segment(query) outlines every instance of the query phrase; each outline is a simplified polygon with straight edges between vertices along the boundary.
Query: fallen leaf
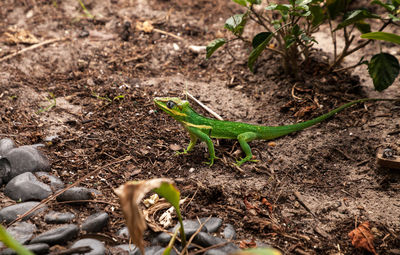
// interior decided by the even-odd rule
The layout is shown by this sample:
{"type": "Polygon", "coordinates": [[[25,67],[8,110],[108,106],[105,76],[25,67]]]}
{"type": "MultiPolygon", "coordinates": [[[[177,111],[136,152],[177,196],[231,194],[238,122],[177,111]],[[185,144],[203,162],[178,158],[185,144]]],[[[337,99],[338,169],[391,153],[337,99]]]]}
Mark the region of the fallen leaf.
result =
{"type": "Polygon", "coordinates": [[[136,24],[136,29],[140,31],[144,31],[142,32],[148,33],[152,32],[154,28],[150,21],[144,21],[143,23],[138,21],[136,24]]]}
{"type": "Polygon", "coordinates": [[[271,203],[269,202],[268,201],[266,198],[262,198],[261,203],[267,206],[270,213],[272,213],[273,209],[273,207],[271,203]]]}
{"type": "Polygon", "coordinates": [[[369,223],[368,221],[361,224],[355,229],[351,231],[348,235],[352,242],[352,244],[355,248],[359,249],[363,249],[370,252],[374,254],[377,254],[374,247],[373,242],[374,237],[371,232],[370,229],[369,223]]]}
{"type": "Polygon", "coordinates": [[[270,142],[269,141],[268,146],[273,147],[277,146],[276,145],[276,142],[270,142]]]}
{"type": "Polygon", "coordinates": [[[8,31],[3,34],[5,43],[13,45],[19,43],[30,44],[35,44],[39,43],[39,40],[32,34],[28,31],[23,29],[16,28],[9,28],[8,31]]]}
{"type": "Polygon", "coordinates": [[[140,202],[146,194],[152,190],[160,187],[164,183],[173,183],[171,179],[162,178],[145,181],[132,181],[128,182],[114,190],[120,199],[121,209],[125,217],[132,242],[141,250],[142,254],[144,254],[144,248],[143,235],[146,228],[146,223],[142,211],[139,207],[140,202]]]}

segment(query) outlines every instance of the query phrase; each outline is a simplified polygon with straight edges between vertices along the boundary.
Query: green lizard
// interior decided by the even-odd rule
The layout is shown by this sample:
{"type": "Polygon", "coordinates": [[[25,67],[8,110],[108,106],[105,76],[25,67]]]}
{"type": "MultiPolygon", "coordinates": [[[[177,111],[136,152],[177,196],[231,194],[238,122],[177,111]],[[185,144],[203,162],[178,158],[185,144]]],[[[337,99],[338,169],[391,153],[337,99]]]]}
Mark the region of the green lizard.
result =
{"type": "Polygon", "coordinates": [[[235,163],[239,166],[248,161],[254,162],[258,161],[252,159],[252,154],[251,149],[248,143],[253,140],[269,140],[284,136],[294,132],[299,131],[319,123],[327,119],[335,114],[352,105],[368,101],[400,101],[400,99],[386,99],[366,98],[352,101],[341,106],[329,112],[311,120],[291,125],[277,126],[268,126],[254,125],[245,123],[228,121],[223,121],[204,117],[193,110],[190,106],[188,101],[173,97],[158,97],[154,99],[156,106],[171,116],[176,120],[183,125],[185,129],[189,132],[190,140],[188,147],[177,154],[185,154],[192,150],[198,139],[206,143],[210,157],[209,166],[213,165],[215,159],[216,159],[214,147],[211,138],[230,139],[237,139],[246,156],[235,163]]]}

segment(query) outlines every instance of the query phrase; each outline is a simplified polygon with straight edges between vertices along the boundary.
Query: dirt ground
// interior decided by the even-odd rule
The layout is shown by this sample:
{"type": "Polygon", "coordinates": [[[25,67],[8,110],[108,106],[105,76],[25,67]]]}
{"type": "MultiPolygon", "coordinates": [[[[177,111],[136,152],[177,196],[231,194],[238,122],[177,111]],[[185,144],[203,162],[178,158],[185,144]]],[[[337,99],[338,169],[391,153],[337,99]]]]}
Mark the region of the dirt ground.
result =
{"type": "MultiPolygon", "coordinates": [[[[82,185],[102,191],[104,198],[86,205],[62,204],[52,201],[49,206],[57,210],[79,212],[82,217],[101,209],[110,213],[111,219],[105,235],[117,239],[115,232],[125,224],[113,189],[127,181],[163,177],[173,178],[184,197],[194,198],[183,210],[184,218],[192,218],[213,215],[233,224],[238,232],[237,244],[252,246],[254,240],[277,247],[285,254],[365,254],[352,246],[348,233],[362,222],[369,221],[375,238],[374,244],[379,254],[400,254],[400,174],[392,170],[379,168],[376,163],[376,150],[389,147],[400,152],[400,105],[393,102],[369,103],[349,108],[328,121],[303,131],[279,139],[273,142],[257,141],[250,143],[254,153],[261,162],[246,164],[239,169],[232,164],[240,155],[240,147],[236,141],[227,140],[215,141],[218,159],[212,168],[202,163],[208,155],[203,143],[187,156],[174,156],[174,150],[187,147],[189,138],[180,125],[156,109],[152,101],[155,96],[182,96],[185,89],[226,119],[268,125],[284,125],[310,119],[353,99],[365,97],[396,97],[400,96],[398,83],[382,93],[374,92],[365,67],[356,68],[356,76],[345,73],[327,74],[321,72],[321,62],[317,61],[304,68],[304,81],[297,81],[283,74],[278,57],[266,52],[258,62],[255,75],[246,68],[247,51],[238,43],[227,51],[222,49],[206,62],[204,52],[195,53],[188,47],[204,45],[224,32],[223,21],[241,8],[229,1],[125,0],[85,1],[86,6],[95,19],[85,17],[78,1],[5,0],[0,2],[0,58],[27,47],[23,44],[11,45],[5,42],[4,33],[13,28],[24,29],[42,41],[55,38],[65,39],[26,52],[0,63],[0,138],[10,137],[19,145],[46,143],[44,150],[52,162],[52,172],[67,183],[72,183],[90,171],[130,156],[129,160],[103,168],[90,178],[83,180],[82,185]],[[135,28],[136,22],[150,20],[159,31],[146,33],[135,28]],[[53,142],[45,142],[46,137],[57,135],[53,142]],[[177,35],[180,39],[166,35],[163,31],[177,35]],[[47,108],[55,100],[56,106],[47,108]]],[[[360,55],[369,56],[379,46],[371,45],[348,62],[357,61],[360,55]]],[[[330,51],[321,45],[316,55],[327,55],[330,51]]],[[[2,195],[2,207],[11,201],[2,195]]],[[[147,231],[146,239],[150,240],[154,233],[147,231]]],[[[399,56],[399,49],[388,48],[399,56]]],[[[195,105],[202,114],[208,114],[195,105]]],[[[321,38],[328,35],[320,31],[321,38]]]]}

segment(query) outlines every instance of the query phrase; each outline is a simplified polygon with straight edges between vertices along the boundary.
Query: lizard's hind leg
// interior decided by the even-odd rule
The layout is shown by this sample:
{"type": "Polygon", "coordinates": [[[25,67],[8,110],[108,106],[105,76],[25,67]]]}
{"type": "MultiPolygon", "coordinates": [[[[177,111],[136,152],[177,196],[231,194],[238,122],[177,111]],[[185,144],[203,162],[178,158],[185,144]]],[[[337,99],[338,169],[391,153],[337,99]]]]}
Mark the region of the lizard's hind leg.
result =
{"type": "Polygon", "coordinates": [[[237,138],[243,151],[246,155],[244,158],[236,162],[237,165],[239,166],[248,161],[254,162],[258,162],[258,160],[252,160],[252,154],[251,149],[248,143],[249,142],[256,139],[257,138],[257,134],[253,132],[247,132],[240,134],[237,138]]]}

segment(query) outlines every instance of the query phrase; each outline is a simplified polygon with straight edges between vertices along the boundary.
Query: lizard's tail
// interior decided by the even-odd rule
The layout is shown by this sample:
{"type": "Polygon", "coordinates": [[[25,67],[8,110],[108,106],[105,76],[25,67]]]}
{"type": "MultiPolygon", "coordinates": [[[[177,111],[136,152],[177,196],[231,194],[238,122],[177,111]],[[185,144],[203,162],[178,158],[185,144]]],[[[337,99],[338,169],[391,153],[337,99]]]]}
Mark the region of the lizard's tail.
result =
{"type": "Polygon", "coordinates": [[[269,133],[269,136],[265,138],[268,139],[272,139],[283,136],[289,134],[293,132],[299,131],[319,123],[329,118],[339,112],[355,104],[362,103],[368,101],[400,101],[400,97],[399,99],[391,99],[369,98],[362,98],[364,99],[360,99],[352,101],[341,106],[329,112],[311,120],[306,121],[291,125],[288,125],[276,127],[266,127],[271,129],[269,133]]]}

